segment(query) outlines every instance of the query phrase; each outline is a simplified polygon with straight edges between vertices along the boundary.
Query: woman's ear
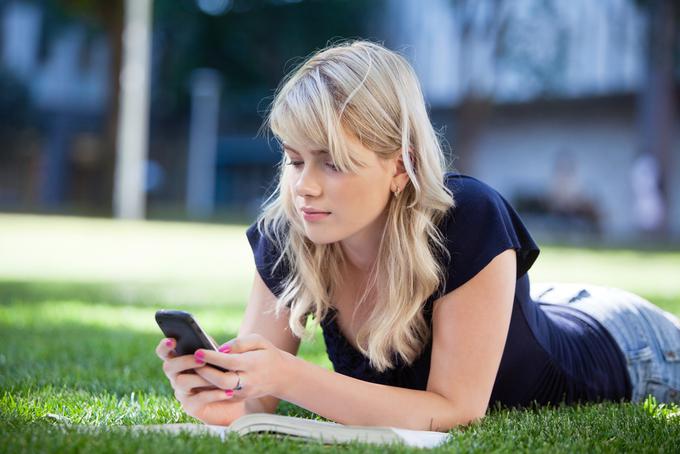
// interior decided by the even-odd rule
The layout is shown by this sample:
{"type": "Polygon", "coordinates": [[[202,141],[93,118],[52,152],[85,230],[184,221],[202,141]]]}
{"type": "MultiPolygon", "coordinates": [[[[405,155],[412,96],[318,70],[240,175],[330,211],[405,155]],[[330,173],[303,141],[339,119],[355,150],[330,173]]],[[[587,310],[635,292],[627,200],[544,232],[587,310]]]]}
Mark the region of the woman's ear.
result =
{"type": "MultiPolygon", "coordinates": [[[[403,157],[400,152],[396,157],[395,161],[395,165],[394,182],[403,190],[406,185],[410,180],[410,178],[406,170],[403,157]]],[[[415,167],[414,157],[415,155],[411,146],[409,149],[409,157],[413,166],[415,167]]]]}

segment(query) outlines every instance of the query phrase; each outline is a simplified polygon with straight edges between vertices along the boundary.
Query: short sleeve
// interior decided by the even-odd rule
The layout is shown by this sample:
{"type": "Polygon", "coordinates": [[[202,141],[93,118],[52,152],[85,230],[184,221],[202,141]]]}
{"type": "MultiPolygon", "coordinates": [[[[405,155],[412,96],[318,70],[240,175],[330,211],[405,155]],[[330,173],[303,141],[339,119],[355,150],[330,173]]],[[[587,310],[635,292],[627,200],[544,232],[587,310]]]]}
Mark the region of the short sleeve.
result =
{"type": "Polygon", "coordinates": [[[257,223],[252,223],[245,232],[253,252],[255,265],[258,272],[264,282],[274,295],[278,297],[283,290],[282,283],[289,273],[289,266],[285,260],[274,270],[274,266],[282,253],[271,240],[259,232],[257,227],[257,223]]]}
{"type": "Polygon", "coordinates": [[[465,283],[476,275],[498,255],[509,248],[517,251],[517,279],[526,274],[537,258],[540,251],[519,216],[507,201],[495,190],[488,185],[472,177],[451,174],[446,177],[446,185],[452,192],[456,206],[451,208],[445,219],[442,227],[450,257],[447,268],[447,278],[444,294],[451,292],[465,283]]]}

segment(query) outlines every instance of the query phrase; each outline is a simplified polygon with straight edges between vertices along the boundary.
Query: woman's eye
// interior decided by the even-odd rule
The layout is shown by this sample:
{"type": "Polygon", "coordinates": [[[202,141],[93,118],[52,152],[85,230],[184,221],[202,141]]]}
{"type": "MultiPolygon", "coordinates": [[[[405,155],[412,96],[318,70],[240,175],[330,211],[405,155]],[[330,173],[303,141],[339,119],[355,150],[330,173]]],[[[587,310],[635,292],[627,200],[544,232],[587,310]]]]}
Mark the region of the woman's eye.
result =
{"type": "MultiPolygon", "coordinates": [[[[305,163],[302,161],[297,161],[289,160],[286,164],[286,165],[290,165],[297,168],[301,166],[305,163]]],[[[340,172],[339,168],[332,163],[325,163],[326,167],[330,170],[334,172],[340,172]]]]}

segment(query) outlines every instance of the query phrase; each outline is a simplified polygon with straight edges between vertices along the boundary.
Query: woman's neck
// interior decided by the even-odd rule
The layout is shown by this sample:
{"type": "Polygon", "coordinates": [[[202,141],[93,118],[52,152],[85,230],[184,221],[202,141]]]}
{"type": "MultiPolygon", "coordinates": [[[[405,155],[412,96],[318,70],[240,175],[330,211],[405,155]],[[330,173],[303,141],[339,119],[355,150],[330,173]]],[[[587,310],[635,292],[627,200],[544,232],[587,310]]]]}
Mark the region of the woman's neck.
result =
{"type": "Polygon", "coordinates": [[[377,258],[381,239],[385,224],[384,214],[370,226],[359,232],[351,237],[341,241],[341,245],[347,264],[349,271],[368,274],[377,258]]]}

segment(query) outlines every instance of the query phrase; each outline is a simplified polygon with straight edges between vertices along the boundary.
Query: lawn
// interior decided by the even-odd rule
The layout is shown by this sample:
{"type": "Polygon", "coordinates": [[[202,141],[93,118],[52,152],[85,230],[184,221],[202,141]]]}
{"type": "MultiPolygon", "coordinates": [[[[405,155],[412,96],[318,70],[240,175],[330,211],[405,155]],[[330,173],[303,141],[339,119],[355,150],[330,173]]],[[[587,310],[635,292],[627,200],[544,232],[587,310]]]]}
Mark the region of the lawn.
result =
{"type": "MultiPolygon", "coordinates": [[[[235,336],[254,273],[251,252],[244,235],[245,227],[163,222],[120,222],[97,219],[0,215],[0,452],[201,452],[245,450],[267,452],[327,452],[327,447],[265,437],[221,440],[207,436],[130,435],[115,428],[120,425],[196,422],[181,412],[153,351],[161,336],[152,316],[158,308],[179,308],[191,311],[218,342],[235,336]],[[95,428],[96,432],[82,432],[81,426],[95,428]]],[[[680,445],[680,416],[659,405],[600,404],[592,405],[518,411],[492,411],[482,422],[454,430],[454,441],[439,450],[459,452],[518,451],[571,452],[677,452],[680,445]]],[[[674,314],[680,314],[680,253],[621,250],[596,250],[543,247],[541,256],[530,273],[533,281],[580,281],[620,287],[639,293],[674,314]]],[[[319,331],[313,341],[302,345],[301,357],[330,368],[319,331]]],[[[313,416],[306,411],[289,404],[281,404],[278,413],[313,416]]],[[[348,452],[375,451],[374,447],[355,443],[342,449],[348,452]]],[[[405,448],[391,447],[390,452],[407,452],[405,448]]]]}

